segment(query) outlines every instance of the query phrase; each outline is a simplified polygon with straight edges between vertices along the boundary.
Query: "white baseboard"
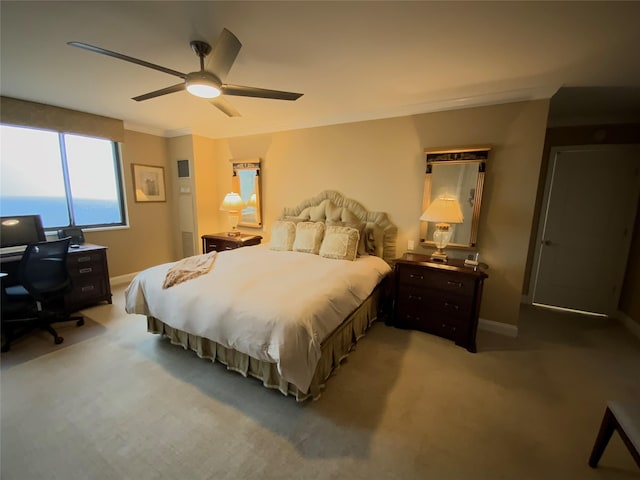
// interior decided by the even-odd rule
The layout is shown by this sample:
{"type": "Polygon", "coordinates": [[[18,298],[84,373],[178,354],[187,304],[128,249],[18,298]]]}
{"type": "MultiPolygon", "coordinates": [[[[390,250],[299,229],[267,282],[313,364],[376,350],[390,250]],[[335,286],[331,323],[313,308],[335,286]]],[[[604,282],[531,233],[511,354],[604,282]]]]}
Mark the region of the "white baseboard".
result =
{"type": "Polygon", "coordinates": [[[118,285],[128,283],[132,282],[130,281],[140,272],[134,272],[132,273],[118,276],[114,277],[110,277],[110,283],[113,287],[113,285],[118,285]]]}
{"type": "Polygon", "coordinates": [[[518,334],[518,328],[516,325],[512,325],[480,318],[479,321],[478,327],[482,330],[488,331],[515,338],[518,334]]]}
{"type": "Polygon", "coordinates": [[[628,316],[622,312],[618,312],[617,316],[619,320],[623,325],[628,330],[635,336],[640,339],[640,325],[628,316]]]}

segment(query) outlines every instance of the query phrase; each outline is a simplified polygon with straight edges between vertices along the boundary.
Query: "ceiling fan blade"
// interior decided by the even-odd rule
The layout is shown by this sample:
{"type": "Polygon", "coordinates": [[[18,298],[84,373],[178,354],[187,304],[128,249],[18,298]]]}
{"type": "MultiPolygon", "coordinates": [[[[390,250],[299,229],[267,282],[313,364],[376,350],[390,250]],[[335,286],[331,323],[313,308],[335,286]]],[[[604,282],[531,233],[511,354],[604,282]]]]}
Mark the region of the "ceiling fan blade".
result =
{"type": "Polygon", "coordinates": [[[210,103],[219,109],[229,117],[241,117],[240,113],[227,101],[222,97],[220,96],[211,100],[210,99],[210,103]]]}
{"type": "Polygon", "coordinates": [[[185,89],[185,82],[168,87],[151,92],[138,96],[132,98],[133,100],[138,101],[148,100],[149,99],[164,95],[180,91],[185,89]]]}
{"type": "Polygon", "coordinates": [[[207,62],[207,69],[216,75],[220,80],[224,81],[238,54],[242,46],[241,43],[235,35],[225,28],[224,28],[219,37],[207,62]]]}
{"type": "Polygon", "coordinates": [[[81,42],[71,41],[73,42],[67,42],[68,45],[109,56],[122,60],[153,69],[172,75],[185,79],[186,75],[184,73],[164,67],[119,53],[81,42]]]}
{"type": "Polygon", "coordinates": [[[282,91],[265,89],[245,86],[224,84],[221,88],[222,93],[226,95],[230,95],[252,97],[273,99],[295,101],[304,94],[282,91]]]}

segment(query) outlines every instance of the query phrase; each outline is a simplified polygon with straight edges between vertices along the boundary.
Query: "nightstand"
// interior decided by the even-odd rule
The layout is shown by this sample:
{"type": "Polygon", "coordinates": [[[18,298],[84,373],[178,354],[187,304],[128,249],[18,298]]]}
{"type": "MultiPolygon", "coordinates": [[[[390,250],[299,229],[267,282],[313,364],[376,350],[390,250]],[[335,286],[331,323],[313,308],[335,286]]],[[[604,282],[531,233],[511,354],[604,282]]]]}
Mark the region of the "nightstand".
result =
{"type": "Polygon", "coordinates": [[[476,352],[476,336],[483,284],[488,275],[480,268],[469,267],[465,266],[463,260],[449,259],[447,263],[432,262],[428,255],[406,253],[403,257],[394,261],[394,324],[398,327],[419,330],[449,339],[471,352],[476,352]]]}
{"type": "Polygon", "coordinates": [[[230,236],[225,232],[221,233],[202,235],[202,247],[203,253],[208,253],[212,251],[217,251],[232,250],[238,248],[260,244],[262,237],[258,235],[240,234],[236,236],[230,236]]]}

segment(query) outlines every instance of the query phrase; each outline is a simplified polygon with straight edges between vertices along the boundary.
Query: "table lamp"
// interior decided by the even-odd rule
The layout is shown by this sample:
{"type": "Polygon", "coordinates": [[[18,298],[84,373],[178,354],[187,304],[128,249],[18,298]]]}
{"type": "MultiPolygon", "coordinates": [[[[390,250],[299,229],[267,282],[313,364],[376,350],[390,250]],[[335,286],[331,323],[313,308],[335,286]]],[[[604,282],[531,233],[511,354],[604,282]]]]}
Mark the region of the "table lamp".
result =
{"type": "Polygon", "coordinates": [[[229,236],[237,236],[241,233],[237,230],[237,226],[241,212],[245,205],[240,195],[235,192],[228,192],[225,196],[219,210],[228,212],[232,228],[232,230],[226,234],[229,236]]]}
{"type": "Polygon", "coordinates": [[[448,257],[444,250],[451,238],[452,232],[450,223],[462,223],[464,219],[459,203],[456,198],[444,196],[436,199],[430,203],[428,207],[419,219],[423,221],[436,223],[436,227],[433,240],[437,249],[431,256],[432,261],[446,262],[448,257]]]}

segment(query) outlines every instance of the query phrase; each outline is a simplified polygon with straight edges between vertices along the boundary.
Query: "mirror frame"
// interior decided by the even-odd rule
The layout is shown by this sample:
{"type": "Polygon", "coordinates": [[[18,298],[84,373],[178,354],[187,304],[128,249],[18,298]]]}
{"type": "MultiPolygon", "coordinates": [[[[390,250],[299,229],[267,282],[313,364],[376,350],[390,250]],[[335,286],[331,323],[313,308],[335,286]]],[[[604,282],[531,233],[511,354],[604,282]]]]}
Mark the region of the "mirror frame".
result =
{"type": "MultiPolygon", "coordinates": [[[[422,213],[426,210],[432,200],[431,195],[434,165],[477,165],[478,172],[473,200],[473,211],[471,221],[469,244],[449,243],[447,248],[460,249],[476,249],[480,213],[484,180],[489,151],[493,148],[489,145],[478,146],[425,149],[426,165],[422,207],[422,213]]],[[[420,244],[427,247],[435,247],[433,240],[428,239],[428,222],[420,221],[420,244]]]]}
{"type": "Polygon", "coordinates": [[[231,160],[233,169],[232,184],[232,191],[237,192],[241,197],[245,197],[241,189],[240,176],[240,171],[249,170],[255,171],[254,184],[254,190],[252,193],[256,193],[256,201],[255,210],[256,222],[245,222],[243,219],[242,211],[239,219],[238,226],[256,228],[262,227],[261,214],[261,191],[260,189],[261,159],[252,159],[250,160],[231,160]]]}

